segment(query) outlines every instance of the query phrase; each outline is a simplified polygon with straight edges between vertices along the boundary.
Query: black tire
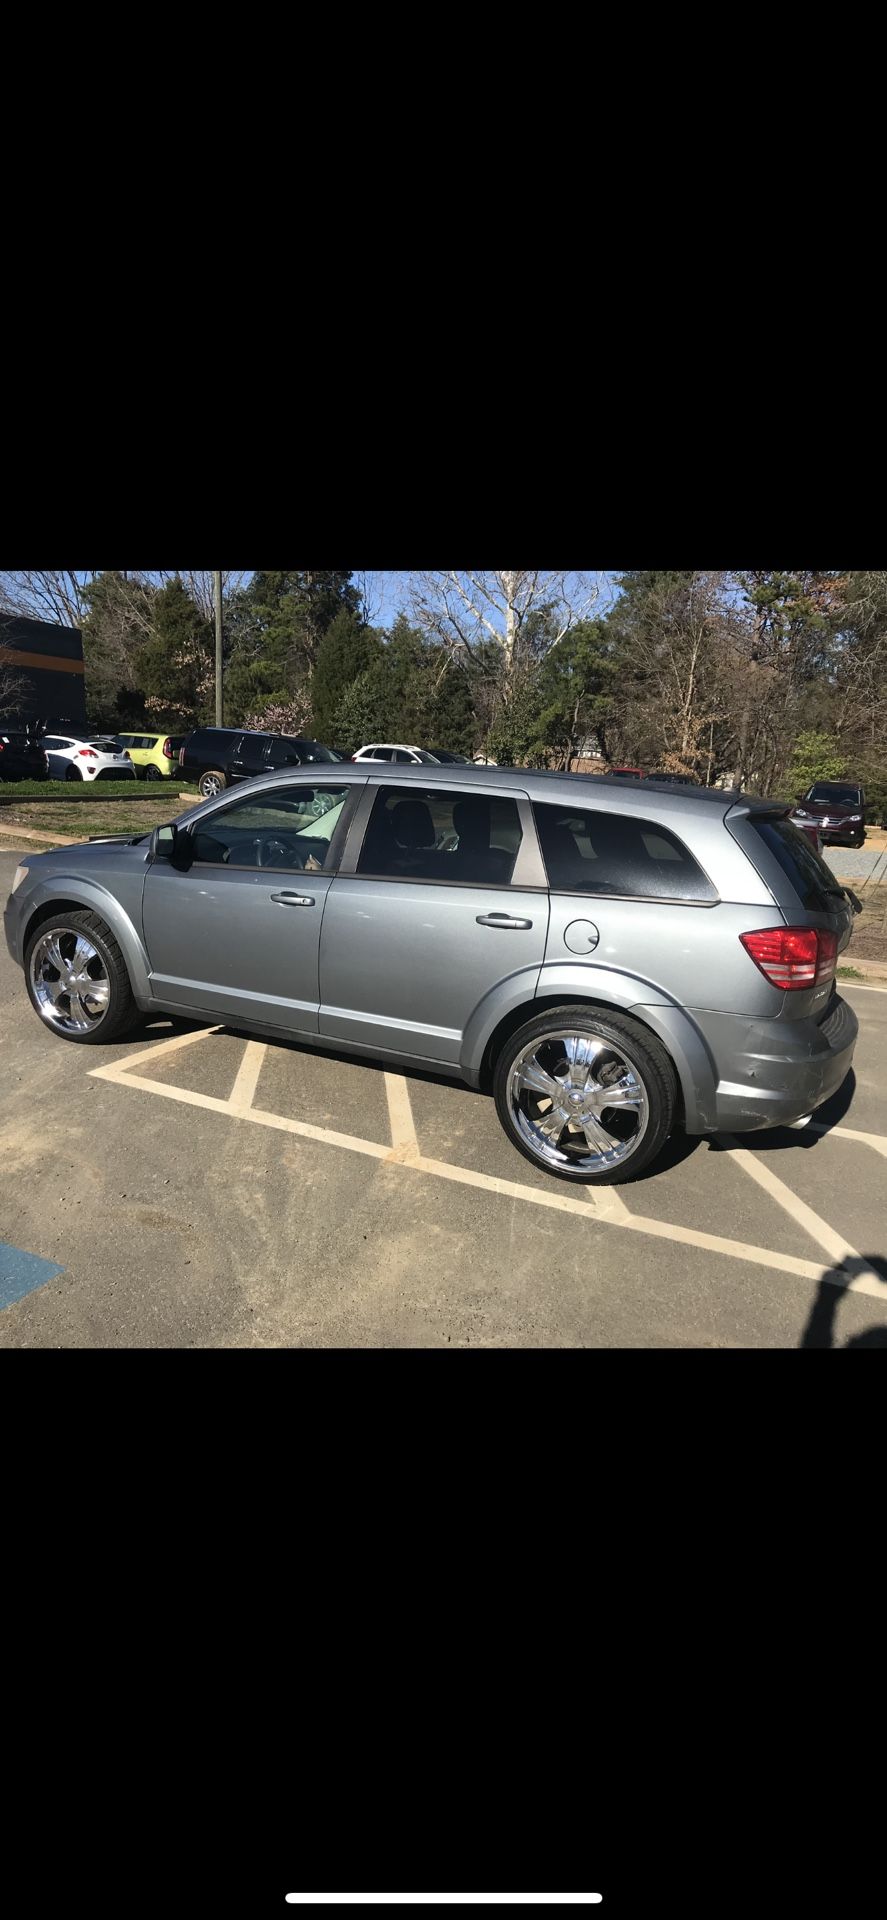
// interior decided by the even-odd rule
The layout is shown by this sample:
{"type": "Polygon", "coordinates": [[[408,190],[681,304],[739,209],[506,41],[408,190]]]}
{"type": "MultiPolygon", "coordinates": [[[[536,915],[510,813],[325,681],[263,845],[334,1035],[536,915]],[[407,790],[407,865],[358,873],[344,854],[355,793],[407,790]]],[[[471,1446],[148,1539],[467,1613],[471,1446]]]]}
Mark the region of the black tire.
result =
{"type": "Polygon", "coordinates": [[[216,793],[224,790],[228,785],[228,780],[226,775],[221,769],[205,769],[198,779],[198,788],[204,798],[214,797],[216,793]]]}
{"type": "Polygon", "coordinates": [[[74,765],[70,763],[66,770],[65,777],[66,781],[83,781],[83,773],[74,765]]]}
{"type": "MultiPolygon", "coordinates": [[[[574,1184],[616,1184],[631,1180],[659,1154],[673,1126],[677,1100],[677,1085],[674,1067],[664,1048],[646,1028],[629,1017],[586,1004],[571,1004],[541,1013],[507,1038],[497,1056],[492,1087],[500,1123],[512,1144],[538,1169],[574,1184]],[[630,1144],[641,1123],[641,1113],[619,1116],[616,1125],[624,1130],[625,1138],[614,1138],[613,1151],[621,1156],[615,1164],[603,1164],[599,1167],[571,1165],[569,1155],[592,1157],[592,1148],[567,1134],[568,1125],[578,1125],[580,1116],[571,1113],[547,1151],[565,1154],[563,1162],[554,1163],[530,1144],[534,1105],[542,1098],[552,1114],[555,1108],[548,1098],[524,1091],[518,1096],[511,1073],[527,1048],[534,1042],[546,1058],[546,1043],[564,1032],[600,1040],[627,1063],[634,1080],[639,1082],[646,1111],[636,1147],[630,1144]],[[524,1136],[514,1110],[523,1111],[524,1136]],[[557,1144],[566,1136],[565,1149],[557,1144]]],[[[544,1106],[534,1118],[544,1120],[547,1116],[544,1106]]],[[[554,1046],[547,1056],[553,1073],[554,1046]]],[[[601,1110],[609,1111],[601,1095],[601,1110]]]]}
{"type": "Polygon", "coordinates": [[[139,1022],[140,1014],[133,995],[125,960],[113,935],[100,916],[87,910],[61,912],[42,922],[28,938],[24,955],[25,978],[29,998],[44,1025],[61,1038],[85,1044],[104,1044],[120,1038],[139,1022]],[[84,935],[100,958],[110,989],[107,1010],[90,1030],[77,1032],[69,1030],[46,1017],[32,982],[31,963],[35,948],[50,931],[69,932],[84,935]]]}
{"type": "Polygon", "coordinates": [[[146,781],[157,781],[163,778],[163,776],[158,768],[151,763],[146,767],[145,774],[146,781]]]}

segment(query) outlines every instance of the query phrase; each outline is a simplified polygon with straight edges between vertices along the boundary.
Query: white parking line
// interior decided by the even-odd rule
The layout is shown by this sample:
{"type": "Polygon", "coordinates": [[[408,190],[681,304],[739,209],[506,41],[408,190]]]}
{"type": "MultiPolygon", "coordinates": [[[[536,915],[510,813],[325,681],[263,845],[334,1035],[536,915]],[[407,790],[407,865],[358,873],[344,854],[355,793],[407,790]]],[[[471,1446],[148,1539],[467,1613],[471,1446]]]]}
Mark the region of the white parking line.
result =
{"type": "Polygon", "coordinates": [[[249,1113],[252,1106],[259,1077],[267,1049],[266,1043],[249,1041],[246,1045],[244,1055],[235,1080],[229,1100],[229,1106],[233,1112],[244,1115],[249,1113]]]}
{"type": "MultiPolygon", "coordinates": [[[[416,1134],[407,1083],[401,1075],[385,1074],[392,1135],[390,1146],[268,1112],[248,1104],[254,1095],[264,1043],[246,1042],[246,1052],[228,1100],[153,1080],[138,1070],[154,1057],[167,1055],[225,1029],[216,1026],[173,1038],[92,1071],[90,1076],[253,1124],[275,1129],[366,1156],[405,1170],[472,1187],[502,1197],[596,1221],[602,1225],[665,1240],[815,1282],[822,1278],[822,1264],[748,1243],[632,1214],[618,1191],[611,1187],[564,1191],[553,1183],[550,1189],[541,1189],[423,1156],[416,1134]]],[[[884,1289],[884,1282],[871,1282],[866,1274],[849,1282],[849,1290],[867,1292],[884,1289]]]]}
{"type": "Polygon", "coordinates": [[[766,1165],[732,1136],[724,1135],[719,1137],[719,1145],[730,1153],[730,1157],[824,1250],[834,1265],[839,1267],[852,1260],[859,1270],[855,1277],[845,1284],[839,1276],[834,1283],[844,1289],[883,1299],[887,1298],[887,1282],[871,1268],[866,1269],[864,1261],[853,1245],[831,1227],[803,1201],[766,1165]]]}

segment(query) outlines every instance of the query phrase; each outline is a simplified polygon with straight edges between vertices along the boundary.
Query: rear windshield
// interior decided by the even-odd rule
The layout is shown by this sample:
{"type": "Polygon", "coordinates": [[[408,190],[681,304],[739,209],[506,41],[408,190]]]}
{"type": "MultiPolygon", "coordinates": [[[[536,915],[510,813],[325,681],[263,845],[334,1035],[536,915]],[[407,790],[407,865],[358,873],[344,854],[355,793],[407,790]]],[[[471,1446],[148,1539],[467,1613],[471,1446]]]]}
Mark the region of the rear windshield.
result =
{"type": "Polygon", "coordinates": [[[786,819],[759,818],[751,815],[750,823],[774,856],[789,879],[804,907],[811,911],[822,912],[834,911],[835,896],[843,898],[843,891],[826,863],[810,843],[809,839],[786,819]]]}
{"type": "Polygon", "coordinates": [[[817,783],[809,790],[806,797],[809,801],[816,802],[851,805],[860,805],[861,793],[860,788],[829,783],[817,783]]]}
{"type": "Polygon", "coordinates": [[[718,897],[715,889],[682,841],[671,830],[651,821],[640,820],[613,813],[534,803],[533,808],[551,889],[559,891],[713,903],[718,897]]]}

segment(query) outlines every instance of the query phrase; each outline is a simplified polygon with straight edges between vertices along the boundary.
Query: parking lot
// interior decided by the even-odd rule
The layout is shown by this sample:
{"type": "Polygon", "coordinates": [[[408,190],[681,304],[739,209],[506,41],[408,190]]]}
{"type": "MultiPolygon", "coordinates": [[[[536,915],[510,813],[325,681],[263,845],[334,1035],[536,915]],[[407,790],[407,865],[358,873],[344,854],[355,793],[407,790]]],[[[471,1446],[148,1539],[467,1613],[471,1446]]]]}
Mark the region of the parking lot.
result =
{"type": "MultiPolygon", "coordinates": [[[[657,1165],[629,1187],[576,1189],[535,1171],[506,1141],[489,1098],[426,1074],[410,1075],[181,1020],[158,1019],[125,1042],[98,1048],[66,1044],[41,1027],[27,1000],[23,978],[0,944],[0,1346],[788,1347],[887,1344],[887,991],[843,984],[862,1023],[854,1078],[807,1129],[711,1141],[673,1140],[657,1165]]],[[[17,855],[0,853],[0,895],[8,893],[17,855]]]]}

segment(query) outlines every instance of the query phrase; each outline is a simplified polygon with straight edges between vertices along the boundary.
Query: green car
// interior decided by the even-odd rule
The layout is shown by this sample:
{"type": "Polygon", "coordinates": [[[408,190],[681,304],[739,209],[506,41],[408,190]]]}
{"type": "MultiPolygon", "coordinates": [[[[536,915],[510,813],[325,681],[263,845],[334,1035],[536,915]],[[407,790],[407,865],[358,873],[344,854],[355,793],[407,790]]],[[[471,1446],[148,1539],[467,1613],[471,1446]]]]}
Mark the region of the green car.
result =
{"type": "Polygon", "coordinates": [[[142,777],[152,781],[179,775],[179,751],[186,736],[170,736],[164,732],[154,733],[121,733],[116,736],[132,760],[137,778],[142,777]]]}

